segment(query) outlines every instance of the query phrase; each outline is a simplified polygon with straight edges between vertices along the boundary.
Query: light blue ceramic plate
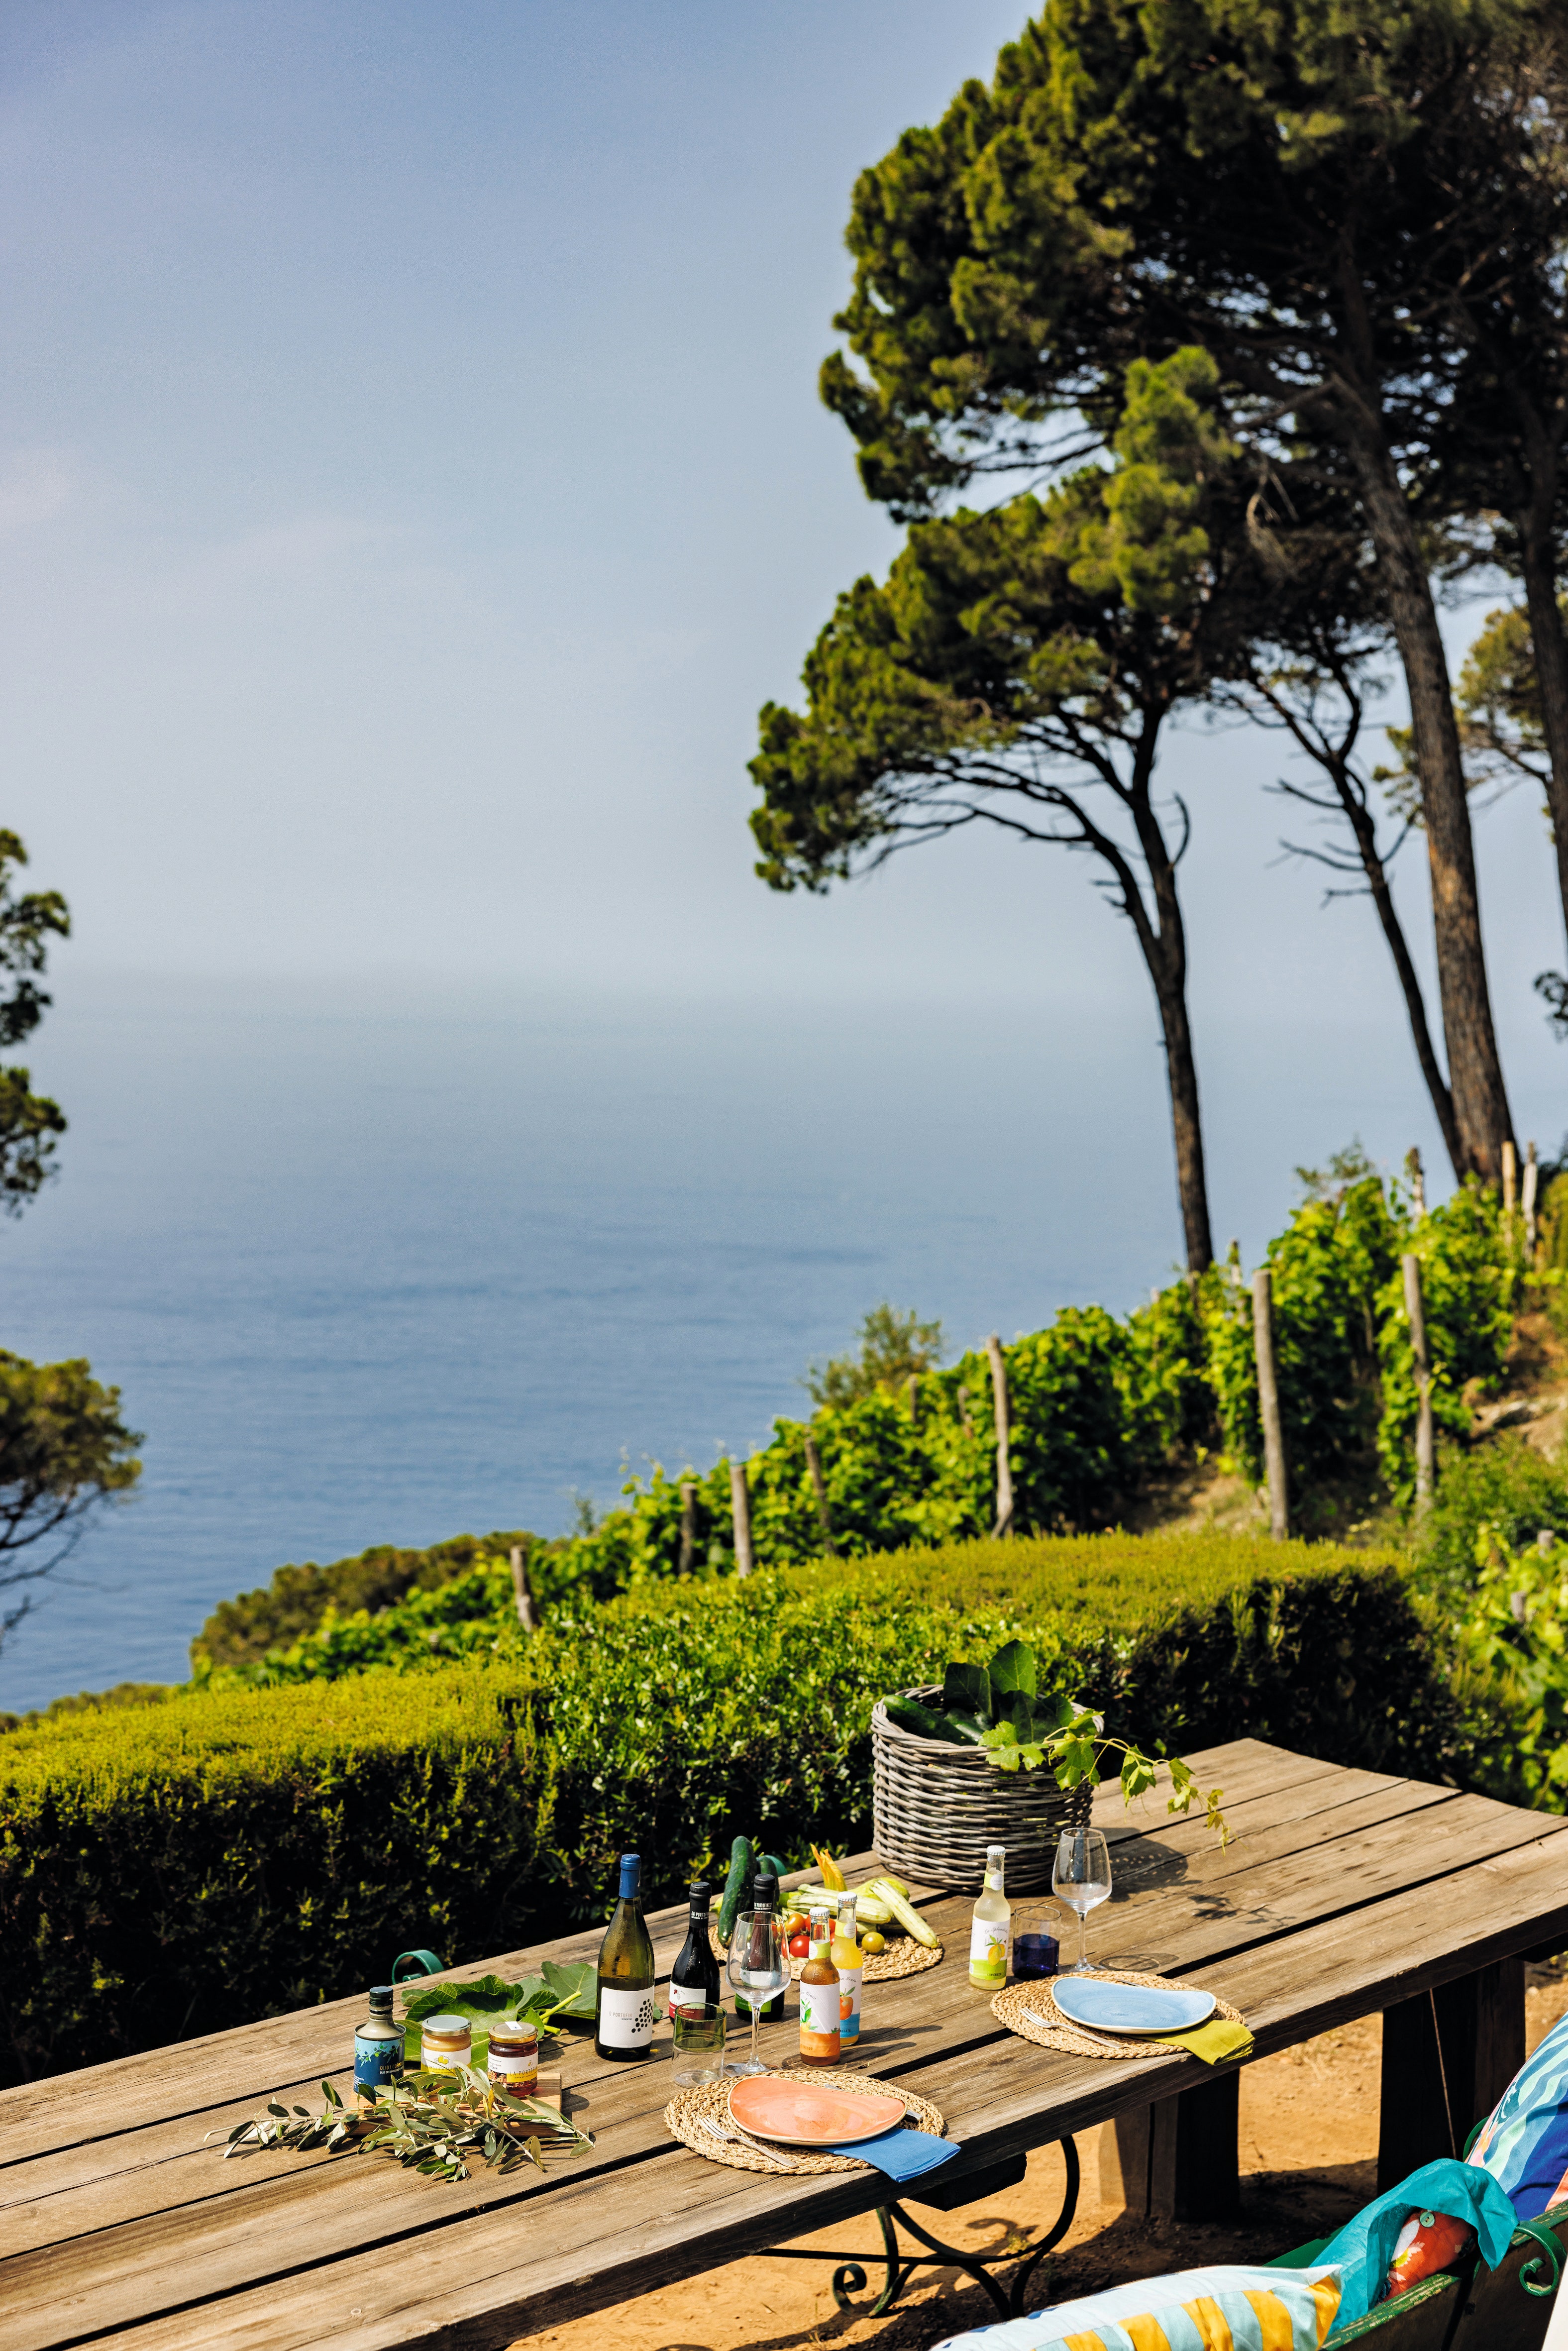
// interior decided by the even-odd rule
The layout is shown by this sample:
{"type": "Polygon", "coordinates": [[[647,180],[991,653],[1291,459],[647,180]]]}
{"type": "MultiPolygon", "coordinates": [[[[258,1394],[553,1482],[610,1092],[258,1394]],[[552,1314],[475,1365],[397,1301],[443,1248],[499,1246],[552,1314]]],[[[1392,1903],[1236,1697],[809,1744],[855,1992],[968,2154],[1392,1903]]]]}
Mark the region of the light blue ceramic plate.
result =
{"type": "Polygon", "coordinates": [[[1203,1991],[1146,1988],[1071,1975],[1053,1978],[1051,1989],[1058,2009],[1071,2021],[1102,2032],[1177,2032],[1189,2029],[1207,2020],[1215,2011],[1215,1996],[1203,1991]]]}

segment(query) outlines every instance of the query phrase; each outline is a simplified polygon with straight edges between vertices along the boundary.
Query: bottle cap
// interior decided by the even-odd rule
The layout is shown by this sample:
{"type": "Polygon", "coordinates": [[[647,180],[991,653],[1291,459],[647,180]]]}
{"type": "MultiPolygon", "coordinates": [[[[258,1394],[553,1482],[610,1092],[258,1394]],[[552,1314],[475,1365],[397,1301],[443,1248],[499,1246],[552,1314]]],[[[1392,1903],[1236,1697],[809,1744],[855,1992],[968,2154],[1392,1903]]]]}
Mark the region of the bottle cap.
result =
{"type": "Polygon", "coordinates": [[[999,1865],[1005,1862],[1006,1847],[1002,1844],[988,1844],[987,1850],[988,1866],[999,1865]]]}
{"type": "Polygon", "coordinates": [[[621,1855],[619,1861],[619,1897],[623,1900],[636,1896],[640,1889],[640,1856],[633,1853],[621,1855]]]}
{"type": "Polygon", "coordinates": [[[691,1882],[689,1888],[689,1899],[692,1903],[711,1898],[712,1888],[710,1882],[701,1879],[691,1882]]]}
{"type": "Polygon", "coordinates": [[[369,1998],[370,2005],[373,2008],[390,2008],[393,2002],[394,1988],[389,1985],[377,1985],[370,1988],[369,1998]]]}
{"type": "Polygon", "coordinates": [[[776,1876],[765,1875],[758,1876],[755,1882],[754,1899],[757,1904],[770,1907],[775,1903],[779,1889],[779,1881],[776,1876]]]}

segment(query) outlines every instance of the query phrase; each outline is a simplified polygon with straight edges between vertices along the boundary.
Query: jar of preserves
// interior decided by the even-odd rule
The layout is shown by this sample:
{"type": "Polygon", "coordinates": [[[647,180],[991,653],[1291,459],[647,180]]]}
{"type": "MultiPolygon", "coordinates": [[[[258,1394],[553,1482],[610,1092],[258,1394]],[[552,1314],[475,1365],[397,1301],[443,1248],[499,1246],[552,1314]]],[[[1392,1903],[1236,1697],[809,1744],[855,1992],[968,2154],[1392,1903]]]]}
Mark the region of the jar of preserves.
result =
{"type": "Polygon", "coordinates": [[[492,2085],[517,2098],[533,2097],[538,2090],[538,2029],[533,2022],[515,2018],[497,2021],[490,2029],[486,2068],[492,2085]]]}
{"type": "Polygon", "coordinates": [[[472,2032],[469,2019],[457,2014],[445,2013],[425,2017],[421,2023],[421,2064],[426,2071],[452,2070],[458,2066],[469,2066],[472,2062],[472,2032]]]}

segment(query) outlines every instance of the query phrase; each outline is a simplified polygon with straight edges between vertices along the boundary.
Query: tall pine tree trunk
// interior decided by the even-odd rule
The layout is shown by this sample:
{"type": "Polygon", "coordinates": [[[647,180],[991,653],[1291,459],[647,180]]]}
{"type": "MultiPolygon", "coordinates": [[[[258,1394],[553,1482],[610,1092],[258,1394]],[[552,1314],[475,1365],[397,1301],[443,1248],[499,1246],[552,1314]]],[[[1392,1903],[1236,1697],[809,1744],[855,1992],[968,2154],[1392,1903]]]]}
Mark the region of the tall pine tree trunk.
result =
{"type": "Polygon", "coordinates": [[[1409,693],[1415,758],[1427,843],[1440,998],[1454,1115],[1465,1166],[1490,1182],[1500,1180],[1501,1145],[1513,1133],[1492,1019],[1483,951],[1471,827],[1448,673],[1432,593],[1406,498],[1390,457],[1380,423],[1366,399],[1354,392],[1341,402],[1340,413],[1379,561],[1383,588],[1409,693]]]}
{"type": "Polygon", "coordinates": [[[1525,589],[1536,675],[1541,700],[1542,729],[1549,762],[1546,789],[1553,838],[1556,869],[1565,928],[1568,925],[1568,640],[1559,606],[1549,520],[1531,513],[1519,517],[1521,569],[1525,589]]]}

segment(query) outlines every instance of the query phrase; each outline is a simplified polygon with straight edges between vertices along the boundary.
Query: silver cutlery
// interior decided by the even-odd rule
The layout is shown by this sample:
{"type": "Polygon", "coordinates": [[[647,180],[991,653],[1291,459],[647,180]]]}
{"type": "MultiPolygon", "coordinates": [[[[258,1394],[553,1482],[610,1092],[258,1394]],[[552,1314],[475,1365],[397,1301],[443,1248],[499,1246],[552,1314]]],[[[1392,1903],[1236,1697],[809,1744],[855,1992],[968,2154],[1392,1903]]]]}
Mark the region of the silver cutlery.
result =
{"type": "Polygon", "coordinates": [[[760,2144],[733,2123],[724,2124],[714,2118],[698,2117],[699,2126],[716,2138],[744,2146],[760,2156],[774,2168],[784,2172],[799,2172],[803,2167],[772,2148],[760,2144]]]}

